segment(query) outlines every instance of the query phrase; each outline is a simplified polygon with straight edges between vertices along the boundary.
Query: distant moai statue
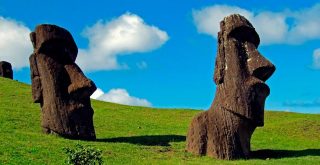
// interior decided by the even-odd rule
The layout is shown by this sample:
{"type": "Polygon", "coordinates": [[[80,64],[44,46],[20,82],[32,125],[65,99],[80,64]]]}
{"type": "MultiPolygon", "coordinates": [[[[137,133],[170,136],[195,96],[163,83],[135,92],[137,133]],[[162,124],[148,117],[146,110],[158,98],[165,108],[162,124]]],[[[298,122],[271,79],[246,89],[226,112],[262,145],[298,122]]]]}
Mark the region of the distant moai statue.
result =
{"type": "Polygon", "coordinates": [[[256,127],[264,125],[264,105],[266,97],[270,94],[270,88],[264,82],[272,75],[275,70],[275,66],[262,56],[257,50],[260,41],[259,37],[251,23],[241,15],[236,14],[225,17],[220,23],[221,30],[218,34],[218,51],[216,59],[214,75],[214,81],[217,85],[215,98],[209,110],[201,113],[194,117],[189,128],[187,136],[187,143],[186,150],[197,155],[206,155],[221,159],[227,159],[250,158],[250,139],[256,127]]]}
{"type": "Polygon", "coordinates": [[[75,62],[78,53],[78,49],[70,33],[66,30],[60,27],[53,25],[44,24],[36,27],[35,31],[30,33],[30,37],[34,48],[34,53],[29,57],[31,70],[32,88],[32,94],[34,102],[40,104],[42,110],[41,125],[45,133],[50,133],[57,134],[64,137],[74,139],[94,140],[96,138],[93,123],[93,110],[91,107],[90,96],[96,89],[95,84],[85,76],[75,62]]]}
{"type": "Polygon", "coordinates": [[[13,79],[13,72],[12,67],[10,63],[5,61],[0,61],[0,77],[4,77],[6,78],[13,79]]]}

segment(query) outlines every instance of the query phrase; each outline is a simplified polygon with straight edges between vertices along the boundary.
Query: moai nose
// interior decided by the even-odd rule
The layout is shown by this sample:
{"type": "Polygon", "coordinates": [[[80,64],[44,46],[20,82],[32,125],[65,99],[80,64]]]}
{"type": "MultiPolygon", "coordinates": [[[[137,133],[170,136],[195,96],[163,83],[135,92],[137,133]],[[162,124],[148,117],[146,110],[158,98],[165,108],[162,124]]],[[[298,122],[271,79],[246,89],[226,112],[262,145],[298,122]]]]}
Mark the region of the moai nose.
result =
{"type": "Polygon", "coordinates": [[[248,56],[247,63],[250,74],[251,75],[263,81],[266,81],[274,72],[276,68],[275,67],[272,63],[261,55],[257,50],[254,44],[247,44],[245,45],[248,56]]]}
{"type": "Polygon", "coordinates": [[[93,94],[96,89],[94,82],[87,78],[76,64],[71,64],[69,65],[65,65],[65,68],[69,75],[71,83],[68,87],[68,92],[72,97],[79,98],[88,98],[93,94]]]}

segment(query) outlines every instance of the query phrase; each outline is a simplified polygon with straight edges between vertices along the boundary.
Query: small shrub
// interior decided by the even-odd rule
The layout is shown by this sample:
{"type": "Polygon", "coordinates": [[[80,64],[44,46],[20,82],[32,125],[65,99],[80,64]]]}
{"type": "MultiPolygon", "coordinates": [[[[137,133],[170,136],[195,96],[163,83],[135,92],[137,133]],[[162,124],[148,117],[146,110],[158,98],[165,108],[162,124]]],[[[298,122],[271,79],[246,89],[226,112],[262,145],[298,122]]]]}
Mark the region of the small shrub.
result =
{"type": "Polygon", "coordinates": [[[63,149],[68,156],[67,161],[68,164],[77,165],[97,165],[95,164],[101,165],[103,164],[102,155],[102,151],[98,149],[88,146],[84,146],[80,144],[75,144],[77,145],[73,148],[69,148],[69,147],[63,149]]]}

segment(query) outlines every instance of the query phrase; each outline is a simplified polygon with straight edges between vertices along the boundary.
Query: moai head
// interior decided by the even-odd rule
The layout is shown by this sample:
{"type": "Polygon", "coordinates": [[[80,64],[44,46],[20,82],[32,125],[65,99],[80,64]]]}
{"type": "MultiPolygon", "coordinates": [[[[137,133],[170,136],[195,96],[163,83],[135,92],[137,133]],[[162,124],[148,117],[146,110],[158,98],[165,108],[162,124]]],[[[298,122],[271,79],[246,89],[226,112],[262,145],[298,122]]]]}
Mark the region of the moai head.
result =
{"type": "Polygon", "coordinates": [[[5,61],[1,61],[0,64],[0,77],[4,77],[6,78],[13,79],[13,74],[12,67],[10,63],[5,61]]]}
{"type": "Polygon", "coordinates": [[[47,133],[55,133],[69,138],[82,139],[86,139],[90,140],[95,139],[95,133],[93,125],[93,111],[90,102],[90,96],[96,89],[95,84],[85,76],[79,67],[75,63],[78,51],[77,47],[70,33],[66,30],[60,27],[53,25],[47,25],[45,24],[37,26],[34,32],[31,32],[30,37],[34,48],[34,52],[30,57],[31,74],[32,84],[32,91],[34,102],[40,103],[42,110],[42,124],[43,130],[47,133]]]}
{"type": "Polygon", "coordinates": [[[262,56],[257,49],[260,41],[259,37],[254,28],[248,20],[238,14],[234,14],[224,18],[224,20],[220,22],[220,26],[221,30],[218,34],[218,52],[215,67],[214,80],[217,86],[216,99],[218,96],[219,102],[223,109],[224,109],[251,120],[256,126],[264,126],[264,105],[266,97],[269,95],[270,91],[269,87],[264,82],[272,75],[275,70],[275,66],[262,56]]]}

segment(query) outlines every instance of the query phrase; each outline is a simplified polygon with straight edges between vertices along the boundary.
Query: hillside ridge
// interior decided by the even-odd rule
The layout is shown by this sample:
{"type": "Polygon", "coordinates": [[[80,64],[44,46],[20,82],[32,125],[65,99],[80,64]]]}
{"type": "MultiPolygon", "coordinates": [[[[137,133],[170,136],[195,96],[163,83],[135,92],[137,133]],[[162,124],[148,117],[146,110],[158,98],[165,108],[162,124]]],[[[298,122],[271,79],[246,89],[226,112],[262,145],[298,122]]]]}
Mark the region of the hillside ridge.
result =
{"type": "Polygon", "coordinates": [[[61,149],[67,147],[71,147],[78,143],[85,145],[90,145],[103,151],[103,158],[105,163],[118,164],[208,164],[216,163],[221,164],[315,164],[320,162],[320,114],[305,114],[286,112],[279,112],[265,111],[265,126],[257,129],[253,135],[251,145],[255,157],[249,160],[226,161],[218,160],[207,157],[199,157],[185,152],[185,138],[188,127],[193,116],[200,112],[196,110],[182,109],[165,109],[129,106],[92,100],[92,106],[95,111],[94,118],[94,124],[98,140],[94,142],[90,142],[64,139],[53,135],[46,135],[41,133],[40,122],[40,107],[32,102],[30,85],[8,79],[0,78],[0,135],[2,143],[0,143],[0,164],[64,164],[66,156],[61,149]]]}

